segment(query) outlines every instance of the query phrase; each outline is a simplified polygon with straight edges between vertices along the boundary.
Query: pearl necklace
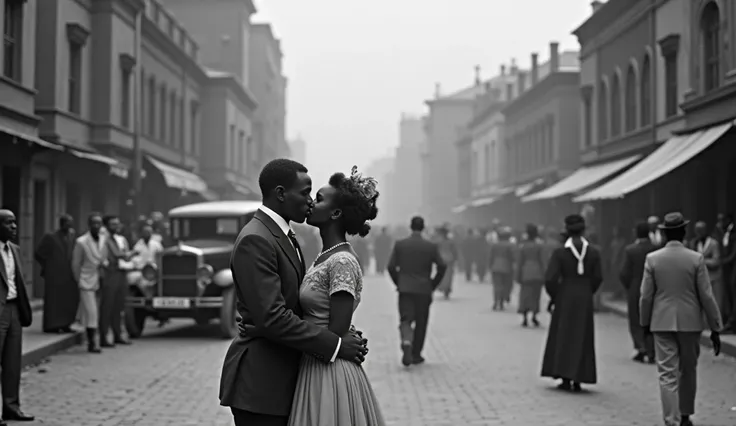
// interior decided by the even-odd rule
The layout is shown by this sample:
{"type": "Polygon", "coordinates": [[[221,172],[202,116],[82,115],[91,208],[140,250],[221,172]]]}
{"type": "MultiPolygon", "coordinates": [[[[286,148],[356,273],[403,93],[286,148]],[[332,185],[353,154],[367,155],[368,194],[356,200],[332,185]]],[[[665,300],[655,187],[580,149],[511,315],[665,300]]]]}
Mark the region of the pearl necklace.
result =
{"type": "Polygon", "coordinates": [[[319,258],[325,254],[326,254],[332,251],[341,246],[346,245],[350,245],[350,243],[348,242],[341,242],[321,252],[317,257],[318,258],[319,258]]]}

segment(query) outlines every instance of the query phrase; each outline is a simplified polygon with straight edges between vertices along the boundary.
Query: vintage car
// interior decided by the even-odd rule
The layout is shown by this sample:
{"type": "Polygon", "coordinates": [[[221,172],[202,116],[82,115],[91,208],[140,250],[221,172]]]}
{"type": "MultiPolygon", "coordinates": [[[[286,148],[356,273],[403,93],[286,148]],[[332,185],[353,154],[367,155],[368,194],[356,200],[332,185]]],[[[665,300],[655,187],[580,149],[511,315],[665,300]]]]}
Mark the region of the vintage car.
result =
{"type": "Polygon", "coordinates": [[[143,267],[141,279],[131,283],[125,314],[126,326],[131,337],[139,337],[149,316],[160,321],[172,318],[193,318],[198,325],[208,324],[212,319],[218,319],[220,333],[223,338],[233,338],[237,333],[235,295],[229,261],[234,242],[242,227],[251,219],[261,203],[254,201],[216,201],[186,205],[172,209],[169,213],[170,229],[175,245],[164,250],[156,261],[157,265],[147,265],[143,267]]]}

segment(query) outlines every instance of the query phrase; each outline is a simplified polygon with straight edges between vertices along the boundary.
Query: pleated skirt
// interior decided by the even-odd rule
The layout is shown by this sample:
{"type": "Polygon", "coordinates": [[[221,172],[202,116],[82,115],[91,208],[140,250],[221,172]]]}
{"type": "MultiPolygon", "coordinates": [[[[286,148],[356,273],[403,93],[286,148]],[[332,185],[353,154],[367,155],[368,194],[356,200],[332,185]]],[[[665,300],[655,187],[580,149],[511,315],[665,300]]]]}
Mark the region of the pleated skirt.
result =
{"type": "Polygon", "coordinates": [[[309,355],[304,355],[301,360],[299,374],[289,421],[289,426],[384,426],[385,422],[381,414],[378,402],[363,368],[355,363],[340,359],[328,364],[320,361],[309,355]]]}

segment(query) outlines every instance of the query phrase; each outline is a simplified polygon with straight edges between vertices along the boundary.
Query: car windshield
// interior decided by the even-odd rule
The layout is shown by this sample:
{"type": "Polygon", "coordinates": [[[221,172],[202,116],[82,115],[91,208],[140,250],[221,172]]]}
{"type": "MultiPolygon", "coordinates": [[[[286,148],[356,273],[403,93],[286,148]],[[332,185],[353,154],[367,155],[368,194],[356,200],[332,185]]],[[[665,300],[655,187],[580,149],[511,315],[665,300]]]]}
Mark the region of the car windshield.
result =
{"type": "Polygon", "coordinates": [[[216,239],[225,239],[232,240],[237,236],[242,226],[249,218],[233,217],[206,217],[204,218],[183,218],[173,219],[171,226],[173,238],[177,240],[216,239]]]}

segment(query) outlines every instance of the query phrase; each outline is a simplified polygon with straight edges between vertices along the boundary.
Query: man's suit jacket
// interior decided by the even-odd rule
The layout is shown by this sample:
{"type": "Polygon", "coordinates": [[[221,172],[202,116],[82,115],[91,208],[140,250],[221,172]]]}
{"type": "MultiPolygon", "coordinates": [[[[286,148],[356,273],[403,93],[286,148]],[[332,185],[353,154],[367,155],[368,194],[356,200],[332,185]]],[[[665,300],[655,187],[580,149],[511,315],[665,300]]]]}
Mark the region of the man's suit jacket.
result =
{"type": "Polygon", "coordinates": [[[73,252],[72,259],[72,269],[80,290],[94,291],[99,289],[102,270],[107,264],[108,250],[105,236],[99,234],[99,241],[95,241],[89,232],[88,232],[77,238],[73,252]]]}
{"type": "Polygon", "coordinates": [[[236,240],[231,259],[231,264],[237,301],[237,310],[246,329],[246,337],[236,337],[227,351],[221,376],[219,397],[221,405],[257,413],[279,416],[289,416],[297,379],[299,363],[302,353],[310,353],[320,360],[329,361],[337,348],[340,338],[328,330],[300,319],[299,290],[305,271],[296,251],[285,234],[268,215],[258,209],[251,221],[242,229],[236,240]]]}
{"type": "Polygon", "coordinates": [[[699,251],[698,244],[699,240],[695,239],[691,240],[689,246],[691,249],[702,254],[704,258],[705,263],[711,282],[722,279],[721,256],[721,250],[720,245],[713,237],[707,237],[703,246],[703,252],[699,251]]]}
{"type": "Polygon", "coordinates": [[[662,248],[647,255],[641,287],[640,310],[640,321],[642,326],[648,327],[655,332],[699,332],[704,329],[703,312],[712,331],[722,329],[721,317],[718,306],[713,294],[703,255],[687,248],[681,242],[671,241],[662,248]]]}
{"type": "Polygon", "coordinates": [[[441,281],[447,269],[447,265],[441,256],[438,245],[417,234],[413,234],[407,238],[397,241],[392,251],[387,269],[394,283],[400,293],[407,293],[431,295],[441,281]],[[431,278],[433,264],[437,269],[435,276],[431,278]]]}
{"type": "MultiPolygon", "coordinates": [[[[22,327],[29,327],[32,323],[32,312],[28,296],[26,290],[22,266],[23,264],[18,246],[12,242],[8,242],[15,264],[15,285],[17,294],[19,321],[22,327]]],[[[2,286],[0,286],[0,314],[6,305],[9,288],[8,285],[8,279],[6,272],[3,258],[0,256],[0,281],[2,281],[2,286]]]]}
{"type": "Polygon", "coordinates": [[[657,249],[650,239],[642,239],[631,244],[625,247],[623,257],[623,263],[619,272],[619,278],[622,285],[628,290],[629,295],[639,297],[642,280],[647,255],[657,249]]]}

